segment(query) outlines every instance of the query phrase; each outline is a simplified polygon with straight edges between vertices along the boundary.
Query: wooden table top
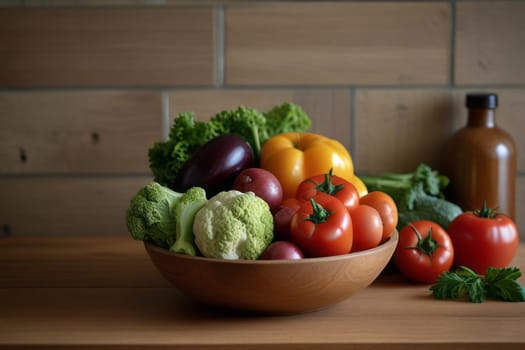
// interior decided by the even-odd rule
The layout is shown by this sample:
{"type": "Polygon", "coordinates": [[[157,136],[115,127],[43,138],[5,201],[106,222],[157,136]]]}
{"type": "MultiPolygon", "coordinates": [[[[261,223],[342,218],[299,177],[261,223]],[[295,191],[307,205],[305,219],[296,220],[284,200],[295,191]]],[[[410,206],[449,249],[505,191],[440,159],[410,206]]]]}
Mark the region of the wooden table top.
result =
{"type": "MultiPolygon", "coordinates": [[[[477,304],[460,301],[441,301],[432,298],[427,286],[413,285],[394,273],[384,274],[369,287],[344,302],[320,311],[292,316],[258,316],[212,310],[192,302],[169,285],[154,268],[141,244],[126,236],[104,237],[12,237],[0,238],[0,348],[48,348],[61,345],[67,348],[108,348],[121,349],[145,347],[149,349],[195,349],[202,348],[235,349],[413,349],[490,349],[503,346],[507,349],[525,349],[525,303],[509,303],[492,300],[477,304]]],[[[525,245],[521,244],[514,265],[525,271],[525,245]]]]}

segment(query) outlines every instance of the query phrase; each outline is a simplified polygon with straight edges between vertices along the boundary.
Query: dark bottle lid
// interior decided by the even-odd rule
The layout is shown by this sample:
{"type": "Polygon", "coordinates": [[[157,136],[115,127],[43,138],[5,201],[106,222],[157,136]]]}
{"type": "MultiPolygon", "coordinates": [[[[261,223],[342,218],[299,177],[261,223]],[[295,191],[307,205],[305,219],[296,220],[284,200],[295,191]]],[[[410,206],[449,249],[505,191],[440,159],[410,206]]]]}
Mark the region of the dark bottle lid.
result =
{"type": "Polygon", "coordinates": [[[495,93],[471,93],[466,95],[466,108],[482,108],[495,109],[498,104],[498,95],[495,93]]]}

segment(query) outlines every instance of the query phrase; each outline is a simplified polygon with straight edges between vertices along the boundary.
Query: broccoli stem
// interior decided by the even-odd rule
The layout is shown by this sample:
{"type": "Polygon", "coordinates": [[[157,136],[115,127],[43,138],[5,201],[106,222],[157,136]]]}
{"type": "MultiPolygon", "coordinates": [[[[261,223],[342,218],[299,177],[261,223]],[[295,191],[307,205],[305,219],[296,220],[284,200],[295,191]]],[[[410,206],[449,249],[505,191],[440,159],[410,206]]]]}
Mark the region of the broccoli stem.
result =
{"type": "Polygon", "coordinates": [[[174,214],[176,219],[175,232],[175,243],[170,248],[171,251],[188,255],[195,256],[197,251],[194,241],[193,226],[194,217],[199,209],[203,207],[207,200],[205,190],[199,187],[192,187],[186,191],[180,201],[176,205],[174,209],[174,214]]]}

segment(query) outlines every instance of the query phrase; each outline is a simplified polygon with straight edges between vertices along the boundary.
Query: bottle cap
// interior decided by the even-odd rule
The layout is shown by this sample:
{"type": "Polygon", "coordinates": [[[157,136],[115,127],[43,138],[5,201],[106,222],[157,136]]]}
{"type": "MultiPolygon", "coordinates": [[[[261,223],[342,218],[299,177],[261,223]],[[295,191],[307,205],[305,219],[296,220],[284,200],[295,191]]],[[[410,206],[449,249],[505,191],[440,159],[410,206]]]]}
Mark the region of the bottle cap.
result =
{"type": "Polygon", "coordinates": [[[498,95],[495,93],[471,93],[466,95],[466,108],[482,108],[495,109],[498,104],[498,95]]]}

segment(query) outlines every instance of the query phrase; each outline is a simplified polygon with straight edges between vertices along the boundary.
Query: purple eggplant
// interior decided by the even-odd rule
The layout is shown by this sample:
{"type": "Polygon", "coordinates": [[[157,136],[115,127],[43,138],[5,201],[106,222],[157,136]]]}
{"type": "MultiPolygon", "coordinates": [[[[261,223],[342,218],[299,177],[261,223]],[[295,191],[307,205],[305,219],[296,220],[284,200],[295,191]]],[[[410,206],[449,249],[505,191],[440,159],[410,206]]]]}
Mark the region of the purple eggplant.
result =
{"type": "Polygon", "coordinates": [[[225,134],[212,139],[197,150],[183,166],[173,186],[174,190],[182,193],[191,187],[196,186],[203,187],[206,191],[208,198],[222,191],[231,189],[236,176],[244,169],[254,166],[254,156],[250,146],[243,137],[237,134],[225,134]]]}

